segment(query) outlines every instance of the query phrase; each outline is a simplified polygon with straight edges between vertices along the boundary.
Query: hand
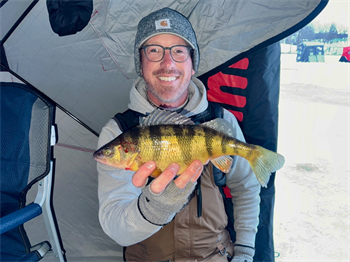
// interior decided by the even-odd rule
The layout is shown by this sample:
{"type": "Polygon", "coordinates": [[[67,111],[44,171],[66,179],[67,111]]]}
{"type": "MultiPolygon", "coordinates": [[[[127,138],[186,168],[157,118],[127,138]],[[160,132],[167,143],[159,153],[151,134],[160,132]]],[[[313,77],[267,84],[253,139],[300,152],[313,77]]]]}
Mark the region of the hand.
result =
{"type": "Polygon", "coordinates": [[[180,175],[175,180],[174,178],[179,170],[178,164],[172,163],[155,179],[148,185],[145,186],[150,175],[155,168],[155,163],[152,161],[146,163],[135,173],[132,179],[132,183],[136,186],[142,188],[142,192],[139,196],[137,204],[141,215],[146,220],[154,225],[163,226],[170,222],[178,212],[182,210],[190,200],[189,197],[195,188],[196,182],[203,169],[203,166],[200,161],[196,160],[180,175]]]}
{"type": "Polygon", "coordinates": [[[233,262],[253,262],[253,258],[255,253],[255,249],[251,247],[240,245],[234,245],[234,255],[233,260],[230,261],[233,262]]]}
{"type": "MultiPolygon", "coordinates": [[[[150,190],[155,194],[160,194],[168,185],[174,178],[179,170],[179,165],[175,163],[171,163],[157,178],[152,181],[150,190]]],[[[195,183],[199,177],[203,169],[203,164],[198,160],[194,160],[191,164],[175,181],[175,185],[183,190],[189,182],[195,183]]],[[[136,187],[142,187],[146,185],[148,178],[156,167],[155,161],[149,161],[140,167],[138,171],[133,175],[132,182],[136,187]]]]}

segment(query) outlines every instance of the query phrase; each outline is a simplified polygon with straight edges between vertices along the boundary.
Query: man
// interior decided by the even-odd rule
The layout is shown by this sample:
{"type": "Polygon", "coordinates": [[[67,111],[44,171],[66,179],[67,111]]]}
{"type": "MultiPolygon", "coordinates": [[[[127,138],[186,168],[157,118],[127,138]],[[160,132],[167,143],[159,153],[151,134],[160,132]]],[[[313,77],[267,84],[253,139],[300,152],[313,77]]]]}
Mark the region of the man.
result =
{"type": "MultiPolygon", "coordinates": [[[[260,186],[247,161],[240,157],[235,157],[231,169],[227,174],[227,185],[230,189],[233,198],[236,238],[236,243],[232,243],[228,232],[225,228],[227,224],[227,218],[221,194],[213,180],[213,167],[211,163],[204,167],[197,159],[181,174],[176,178],[179,166],[173,162],[161,175],[148,184],[148,178],[155,168],[155,163],[151,161],[146,163],[136,172],[118,169],[98,163],[99,183],[98,191],[100,204],[99,219],[104,232],[121,245],[127,247],[125,253],[126,261],[224,261],[249,262],[253,261],[255,236],[258,223],[260,186]],[[194,190],[199,178],[202,195],[202,216],[197,215],[197,197],[194,190]]],[[[149,113],[158,107],[181,113],[189,117],[203,112],[208,106],[205,86],[194,75],[199,65],[199,52],[196,37],[190,22],[179,13],[167,7],[145,16],[139,23],[135,43],[135,68],[139,77],[131,88],[129,108],[143,114],[149,113]]],[[[122,133],[117,122],[111,119],[102,130],[98,143],[99,148],[122,133]]],[[[234,116],[224,109],[223,118],[232,124],[238,139],[245,140],[234,116]]]]}

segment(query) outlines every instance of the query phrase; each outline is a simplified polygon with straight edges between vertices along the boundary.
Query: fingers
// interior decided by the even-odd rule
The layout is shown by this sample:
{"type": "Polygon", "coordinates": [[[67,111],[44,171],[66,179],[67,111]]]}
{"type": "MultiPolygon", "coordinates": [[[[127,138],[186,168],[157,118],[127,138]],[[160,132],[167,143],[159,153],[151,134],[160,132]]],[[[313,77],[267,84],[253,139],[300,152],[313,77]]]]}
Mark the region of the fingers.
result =
{"type": "Polygon", "coordinates": [[[148,178],[153,171],[156,167],[156,165],[154,161],[149,161],[144,164],[137,170],[133,176],[132,181],[133,185],[137,187],[142,187],[146,185],[148,178]]]}
{"type": "Polygon", "coordinates": [[[187,184],[191,181],[193,184],[198,179],[201,174],[203,169],[203,165],[202,164],[199,160],[196,160],[191,163],[191,164],[179,177],[175,179],[175,185],[180,188],[185,188],[187,184]]]}
{"type": "MultiPolygon", "coordinates": [[[[150,188],[153,193],[157,194],[161,193],[174,178],[177,174],[180,168],[178,164],[172,163],[155,179],[154,179],[150,185],[152,187],[150,188]]],[[[187,184],[191,181],[193,184],[201,174],[203,167],[202,163],[198,160],[194,160],[190,165],[182,174],[175,179],[175,185],[181,189],[185,188],[187,184]]],[[[134,175],[132,179],[132,183],[137,187],[142,187],[146,185],[148,178],[156,167],[155,162],[149,161],[140,167],[140,168],[134,175]]]]}
{"type": "MultiPolygon", "coordinates": [[[[156,194],[157,194],[161,193],[174,178],[177,174],[180,168],[178,164],[174,163],[172,163],[155,179],[154,179],[150,185],[151,187],[151,191],[156,194]]],[[[134,186],[138,187],[142,187],[146,185],[148,178],[156,167],[155,162],[151,161],[149,161],[140,167],[138,171],[133,175],[132,182],[134,186]]]]}
{"type": "Polygon", "coordinates": [[[174,163],[171,163],[155,180],[154,179],[150,185],[152,187],[150,188],[153,193],[157,194],[161,193],[174,178],[177,174],[180,168],[178,164],[174,163]]]}

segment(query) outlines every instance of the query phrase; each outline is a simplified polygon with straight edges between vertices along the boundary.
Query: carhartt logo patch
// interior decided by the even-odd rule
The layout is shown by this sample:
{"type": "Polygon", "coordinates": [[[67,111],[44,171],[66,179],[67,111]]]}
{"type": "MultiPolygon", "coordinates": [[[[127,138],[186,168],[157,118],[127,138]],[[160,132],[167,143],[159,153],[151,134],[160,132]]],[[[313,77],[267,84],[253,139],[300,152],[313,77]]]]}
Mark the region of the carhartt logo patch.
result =
{"type": "Polygon", "coordinates": [[[156,30],[163,29],[167,29],[171,28],[170,24],[170,20],[168,19],[163,19],[155,21],[156,30]]]}

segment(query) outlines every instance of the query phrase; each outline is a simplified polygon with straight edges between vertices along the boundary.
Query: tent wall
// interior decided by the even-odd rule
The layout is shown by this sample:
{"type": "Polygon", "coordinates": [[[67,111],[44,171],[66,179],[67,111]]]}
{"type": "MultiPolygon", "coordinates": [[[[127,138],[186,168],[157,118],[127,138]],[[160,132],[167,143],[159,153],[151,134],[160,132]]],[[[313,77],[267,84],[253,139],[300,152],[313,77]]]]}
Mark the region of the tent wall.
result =
{"type": "MultiPolygon", "coordinates": [[[[254,1],[226,1],[222,2],[202,1],[192,1],[186,2],[170,0],[160,2],[148,1],[95,0],[91,18],[87,26],[76,34],[60,37],[53,32],[45,0],[40,0],[25,17],[3,44],[10,69],[51,98],[64,109],[79,119],[98,134],[102,127],[116,112],[123,111],[127,108],[129,90],[136,77],[134,70],[133,43],[138,21],[148,13],[164,6],[169,6],[188,16],[197,34],[201,57],[200,67],[196,75],[201,75],[245,52],[252,52],[271,44],[296,31],[308,23],[323,9],[327,2],[322,0],[269,1],[264,4],[259,4],[254,1]]],[[[3,4],[2,20],[13,21],[8,10],[12,5],[14,9],[26,10],[29,1],[11,0],[3,4]],[[17,5],[23,5],[20,9],[17,5]]]]}
{"type": "MultiPolygon", "coordinates": [[[[238,120],[247,141],[249,143],[260,145],[273,151],[277,151],[278,125],[278,108],[280,76],[280,45],[277,43],[250,54],[239,60],[235,58],[203,75],[199,77],[205,84],[208,91],[208,100],[219,103],[235,115],[238,120]]],[[[273,220],[273,215],[275,199],[275,185],[274,187],[275,174],[273,174],[266,188],[262,188],[261,193],[260,213],[258,231],[256,238],[256,248],[255,261],[274,261],[273,220]]],[[[235,236],[231,234],[233,241],[235,240],[235,236]]]]}

